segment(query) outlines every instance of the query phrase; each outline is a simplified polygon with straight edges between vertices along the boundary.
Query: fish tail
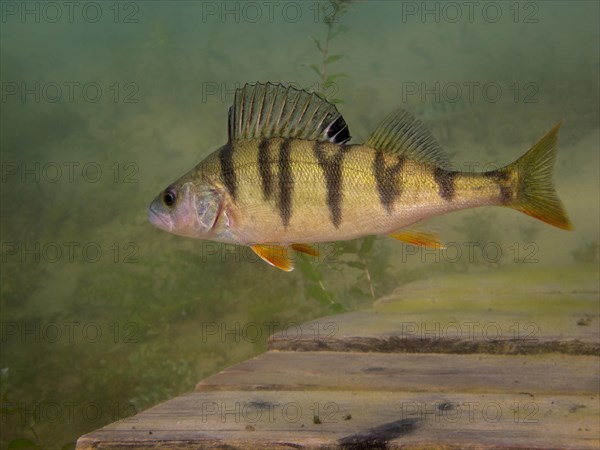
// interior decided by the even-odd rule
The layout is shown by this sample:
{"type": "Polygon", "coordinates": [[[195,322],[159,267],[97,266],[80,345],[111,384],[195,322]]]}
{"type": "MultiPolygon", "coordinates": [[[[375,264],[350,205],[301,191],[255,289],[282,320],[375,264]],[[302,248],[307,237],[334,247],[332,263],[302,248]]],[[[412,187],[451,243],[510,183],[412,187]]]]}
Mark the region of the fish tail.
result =
{"type": "Polygon", "coordinates": [[[561,124],[557,123],[553,128],[522,156],[518,160],[498,171],[503,173],[513,181],[516,195],[511,196],[511,201],[505,205],[556,227],[567,230],[572,230],[573,228],[562,203],[558,197],[552,181],[553,169],[557,152],[557,135],[561,124]]]}

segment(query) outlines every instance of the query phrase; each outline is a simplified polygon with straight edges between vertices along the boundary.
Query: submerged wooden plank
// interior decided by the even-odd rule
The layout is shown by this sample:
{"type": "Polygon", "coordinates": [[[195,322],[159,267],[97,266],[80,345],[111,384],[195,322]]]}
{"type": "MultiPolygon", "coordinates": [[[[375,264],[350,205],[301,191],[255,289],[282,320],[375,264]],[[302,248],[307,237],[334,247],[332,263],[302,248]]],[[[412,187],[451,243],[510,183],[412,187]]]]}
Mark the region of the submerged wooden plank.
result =
{"type": "Polygon", "coordinates": [[[411,283],[399,288],[392,294],[378,301],[373,309],[326,317],[278,332],[269,339],[269,349],[304,351],[365,351],[388,352],[528,354],[558,352],[567,354],[600,355],[599,290],[597,268],[584,269],[542,269],[531,271],[500,270],[491,273],[451,275],[411,283]]]}
{"type": "Polygon", "coordinates": [[[548,355],[519,355],[515,356],[495,355],[399,354],[371,353],[313,352],[276,352],[272,351],[229,368],[200,382],[197,386],[197,391],[226,390],[251,390],[255,391],[320,389],[369,391],[382,390],[413,392],[528,392],[534,394],[594,394],[598,392],[600,375],[600,362],[599,358],[556,354],[548,355]]]}
{"type": "Polygon", "coordinates": [[[314,390],[305,392],[295,391],[261,392],[236,391],[195,393],[182,396],[152,408],[132,418],[117,422],[80,438],[77,448],[84,449],[161,448],[266,448],[340,449],[345,448],[421,448],[425,446],[442,446],[446,448],[599,448],[597,417],[600,413],[597,396],[552,395],[531,397],[525,394],[422,394],[398,392],[369,392],[368,401],[362,392],[314,390]]]}

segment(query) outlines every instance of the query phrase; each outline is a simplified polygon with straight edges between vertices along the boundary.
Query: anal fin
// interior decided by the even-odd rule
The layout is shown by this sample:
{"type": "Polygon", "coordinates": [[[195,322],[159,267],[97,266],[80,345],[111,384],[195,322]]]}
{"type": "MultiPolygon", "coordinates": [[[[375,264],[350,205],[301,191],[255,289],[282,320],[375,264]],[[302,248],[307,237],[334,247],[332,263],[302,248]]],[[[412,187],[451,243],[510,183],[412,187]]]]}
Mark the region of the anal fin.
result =
{"type": "Polygon", "coordinates": [[[403,229],[388,235],[391,237],[406,243],[418,246],[440,249],[444,249],[445,247],[440,241],[439,236],[434,232],[423,230],[407,229],[403,229]]]}
{"type": "Polygon", "coordinates": [[[292,260],[288,257],[288,251],[287,247],[274,245],[252,245],[251,248],[258,256],[269,264],[284,271],[289,272],[293,270],[294,268],[292,260]]]}
{"type": "Polygon", "coordinates": [[[314,247],[310,245],[304,244],[292,244],[291,247],[297,252],[303,253],[312,256],[318,257],[320,254],[318,250],[314,247]]]}

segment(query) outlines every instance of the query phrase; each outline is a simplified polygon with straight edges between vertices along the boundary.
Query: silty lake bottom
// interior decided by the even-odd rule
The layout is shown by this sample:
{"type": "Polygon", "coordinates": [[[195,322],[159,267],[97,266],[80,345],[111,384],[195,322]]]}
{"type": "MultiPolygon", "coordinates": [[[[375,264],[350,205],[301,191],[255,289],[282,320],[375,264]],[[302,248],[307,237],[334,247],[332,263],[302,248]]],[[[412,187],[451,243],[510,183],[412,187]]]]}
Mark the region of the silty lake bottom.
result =
{"type": "MultiPolygon", "coordinates": [[[[519,268],[519,274],[542,267],[562,268],[565,274],[597,273],[599,216],[598,9],[597,2],[485,2],[473,9],[444,3],[422,2],[307,2],[269,4],[258,2],[164,2],[82,3],[3,2],[1,13],[1,241],[1,362],[2,417],[0,447],[72,448],[78,436],[192,389],[200,379],[266,350],[268,334],[286,329],[291,340],[299,323],[327,315],[364,308],[411,281],[467,272],[482,274],[519,268]],[[226,141],[227,113],[235,88],[252,81],[279,82],[318,91],[336,104],[351,129],[352,143],[362,142],[388,113],[401,105],[425,121],[460,170],[489,170],[514,161],[555,124],[562,121],[554,180],[576,230],[563,232],[509,209],[484,208],[431,219],[426,226],[438,230],[447,248],[441,251],[421,250],[381,236],[322,246],[322,259],[298,258],[296,271],[287,274],[266,265],[245,248],[176,237],[155,229],[147,220],[146,207],[158,192],[226,141]]],[[[598,326],[598,317],[589,317],[582,326],[598,326]]]]}

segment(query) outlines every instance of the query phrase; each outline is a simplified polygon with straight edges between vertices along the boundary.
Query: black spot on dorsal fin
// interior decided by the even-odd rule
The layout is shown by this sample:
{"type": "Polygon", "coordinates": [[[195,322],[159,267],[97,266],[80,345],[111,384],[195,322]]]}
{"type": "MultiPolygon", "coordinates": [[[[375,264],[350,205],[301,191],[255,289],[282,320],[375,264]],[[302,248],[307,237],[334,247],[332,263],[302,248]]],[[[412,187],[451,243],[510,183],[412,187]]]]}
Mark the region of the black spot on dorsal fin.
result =
{"type": "Polygon", "coordinates": [[[330,142],[335,143],[342,144],[350,140],[351,136],[350,136],[348,127],[344,120],[340,114],[335,121],[331,123],[331,124],[327,130],[326,134],[330,142]]]}

